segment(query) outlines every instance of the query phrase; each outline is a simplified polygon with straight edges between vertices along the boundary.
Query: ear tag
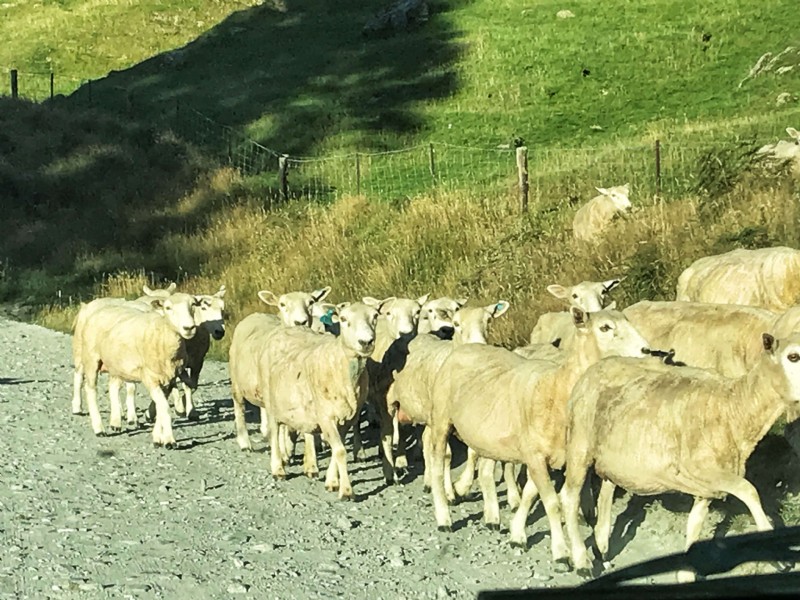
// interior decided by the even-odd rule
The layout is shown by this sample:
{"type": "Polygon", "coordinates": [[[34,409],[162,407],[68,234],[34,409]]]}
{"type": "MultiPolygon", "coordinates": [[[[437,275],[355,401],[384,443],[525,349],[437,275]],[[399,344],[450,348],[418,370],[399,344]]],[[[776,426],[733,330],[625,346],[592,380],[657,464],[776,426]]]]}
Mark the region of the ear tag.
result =
{"type": "Polygon", "coordinates": [[[332,314],[333,315],[334,314],[334,310],[333,309],[329,309],[324,315],[320,317],[320,322],[324,324],[329,326],[333,326],[332,314]]]}

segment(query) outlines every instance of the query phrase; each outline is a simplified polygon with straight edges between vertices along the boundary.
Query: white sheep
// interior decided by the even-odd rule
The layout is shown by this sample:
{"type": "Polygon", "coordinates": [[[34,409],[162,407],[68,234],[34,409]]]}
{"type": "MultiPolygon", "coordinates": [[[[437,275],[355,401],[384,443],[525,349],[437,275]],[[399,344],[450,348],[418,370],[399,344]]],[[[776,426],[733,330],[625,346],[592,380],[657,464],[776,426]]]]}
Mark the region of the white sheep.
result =
{"type": "MultiPolygon", "coordinates": [[[[266,440],[269,435],[266,406],[258,385],[258,358],[268,337],[281,327],[310,327],[312,321],[311,312],[314,306],[322,301],[330,292],[330,285],[310,293],[302,292],[292,292],[278,296],[267,290],[263,290],[258,293],[259,299],[266,304],[278,307],[278,316],[254,313],[241,320],[234,330],[229,355],[229,368],[234,409],[237,443],[242,450],[251,450],[252,448],[244,417],[244,399],[260,408],[262,438],[266,440]]],[[[306,436],[304,449],[306,473],[309,477],[317,477],[314,436],[306,436]]],[[[282,428],[280,437],[281,445],[277,450],[282,452],[285,460],[289,457],[291,445],[288,429],[282,428]]]]}
{"type": "Polygon", "coordinates": [[[339,499],[352,499],[353,493],[347,470],[346,454],[343,442],[345,434],[355,421],[366,398],[368,383],[366,360],[374,350],[375,332],[380,306],[375,308],[362,303],[342,303],[337,306],[341,331],[338,337],[318,334],[305,328],[278,328],[266,341],[259,358],[259,381],[267,408],[271,438],[271,474],[277,479],[285,478],[284,461],[279,450],[278,425],[285,425],[291,430],[309,434],[320,432],[331,448],[331,461],[326,476],[326,490],[331,491],[339,490],[339,499]]]}
{"type": "MultiPolygon", "coordinates": [[[[769,334],[762,334],[763,355],[750,372],[739,378],[728,378],[704,369],[667,367],[657,361],[610,358],[591,367],[575,387],[570,400],[566,479],[561,495],[574,566],[583,572],[591,567],[578,525],[579,495],[589,468],[593,466],[602,483],[597,503],[596,544],[602,555],[607,552],[611,527],[611,508],[616,485],[641,496],[680,491],[695,498],[688,518],[686,548],[698,539],[712,499],[733,495],[745,503],[760,530],[772,529],[755,488],[745,478],[745,463],[757,444],[788,405],[800,403],[800,334],[778,340],[769,334]]],[[[679,580],[692,580],[692,572],[679,573],[679,580]]]]}
{"type": "Polygon", "coordinates": [[[800,176],[800,131],[792,127],[787,127],[786,131],[791,140],[780,140],[775,143],[765,145],[758,150],[756,154],[766,157],[772,162],[790,162],[792,171],[796,176],[800,176]]]}
{"type": "MultiPolygon", "coordinates": [[[[519,507],[510,525],[512,543],[523,545],[527,543],[525,524],[529,510],[537,494],[541,495],[550,526],[553,558],[559,560],[566,558],[568,553],[563,535],[558,499],[549,474],[549,468],[562,469],[565,460],[567,403],[573,385],[588,367],[606,356],[642,356],[648,344],[620,312],[607,310],[588,314],[573,306],[571,312],[577,332],[572,346],[561,363],[525,359],[503,348],[477,345],[465,345],[455,348],[444,361],[435,378],[430,426],[432,450],[431,461],[431,479],[436,520],[440,529],[450,529],[451,523],[444,484],[446,439],[452,428],[480,457],[526,465],[528,476],[519,507]]],[[[492,478],[483,482],[485,507],[492,510],[484,515],[486,523],[499,523],[496,498],[486,497],[495,489],[492,478]]]]}
{"type": "Polygon", "coordinates": [[[723,254],[702,258],[692,263],[678,278],[676,301],[686,301],[757,306],[775,311],[783,311],[800,302],[800,250],[786,247],[772,247],[754,250],[738,249],[723,254]]]}
{"type": "MultiPolygon", "coordinates": [[[[463,345],[481,345],[487,343],[486,336],[489,321],[501,316],[509,309],[509,303],[502,300],[484,307],[463,307],[456,311],[453,317],[454,336],[452,341],[440,338],[441,333],[419,334],[410,341],[402,338],[393,343],[384,356],[382,368],[383,384],[386,388],[386,403],[389,414],[397,414],[401,422],[428,426],[432,407],[433,381],[440,366],[456,346],[463,345]]],[[[430,486],[429,455],[430,437],[426,426],[422,436],[423,454],[425,462],[425,485],[430,486]]],[[[394,465],[392,441],[382,430],[381,445],[389,464],[394,465]]],[[[455,496],[448,468],[446,473],[448,498],[454,500],[455,496]]],[[[468,465],[467,469],[475,469],[468,465]]]]}
{"type": "Polygon", "coordinates": [[[93,430],[98,436],[104,433],[102,422],[97,405],[96,382],[101,368],[109,373],[109,390],[112,397],[112,408],[119,405],[119,387],[123,381],[141,381],[148,390],[156,405],[157,413],[153,433],[154,444],[170,447],[175,445],[166,393],[170,391],[183,371],[187,359],[185,341],[193,337],[197,330],[193,312],[197,302],[196,297],[186,294],[176,293],[163,300],[155,299],[160,311],[146,311],[127,305],[109,305],[98,308],[82,327],[80,352],[86,396],[93,430]]]}
{"type": "Polygon", "coordinates": [[[629,183],[624,185],[607,188],[596,188],[600,194],[590,200],[576,212],[573,221],[573,234],[576,239],[589,242],[595,240],[608,226],[618,214],[623,214],[631,208],[631,203],[629,199],[629,183]]]}
{"type": "Polygon", "coordinates": [[[442,297],[430,300],[423,305],[418,326],[418,333],[422,334],[435,332],[443,335],[452,334],[452,322],[455,312],[465,305],[468,300],[465,298],[455,299],[448,297],[442,297]]]}
{"type": "MultiPolygon", "coordinates": [[[[608,294],[620,284],[625,278],[621,277],[601,282],[585,281],[575,285],[566,287],[558,284],[549,285],[546,290],[555,297],[564,301],[567,308],[574,306],[586,312],[596,312],[604,308],[609,299],[608,294]]],[[[560,339],[559,347],[566,347],[569,343],[569,338],[574,334],[574,328],[569,310],[559,312],[544,313],[540,316],[530,335],[530,344],[551,344],[560,339]]]]}

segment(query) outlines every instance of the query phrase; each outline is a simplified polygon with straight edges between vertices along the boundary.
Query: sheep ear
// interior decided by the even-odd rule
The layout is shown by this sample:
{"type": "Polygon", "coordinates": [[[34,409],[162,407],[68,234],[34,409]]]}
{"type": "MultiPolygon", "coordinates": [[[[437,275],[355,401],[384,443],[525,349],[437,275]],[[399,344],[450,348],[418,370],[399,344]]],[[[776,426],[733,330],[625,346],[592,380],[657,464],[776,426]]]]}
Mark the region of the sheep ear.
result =
{"type": "Polygon", "coordinates": [[[386,304],[387,304],[391,302],[397,298],[394,297],[389,297],[379,302],[378,306],[374,307],[377,308],[380,313],[386,304]]]}
{"type": "Polygon", "coordinates": [[[604,306],[604,310],[615,310],[617,305],[617,304],[616,300],[609,303],[605,308],[604,306]]]}
{"type": "Polygon", "coordinates": [[[509,302],[501,300],[496,303],[485,308],[490,314],[493,318],[497,318],[504,314],[508,310],[510,306],[509,302]]]}
{"type": "Polygon", "coordinates": [[[630,188],[630,184],[628,183],[626,183],[622,186],[621,186],[624,190],[627,196],[627,193],[628,195],[630,188]]]}
{"type": "Polygon", "coordinates": [[[567,299],[569,292],[564,286],[557,284],[547,285],[547,290],[550,294],[559,299],[567,299]]]}
{"type": "Polygon", "coordinates": [[[421,306],[422,306],[428,301],[430,294],[431,293],[429,293],[422,296],[417,299],[417,303],[421,306]]]}
{"type": "Polygon", "coordinates": [[[800,132],[794,128],[792,127],[787,127],[786,130],[787,134],[791,137],[799,141],[800,141],[800,132]]]}
{"type": "Polygon", "coordinates": [[[362,297],[362,303],[368,306],[375,308],[379,308],[384,301],[379,300],[373,297],[362,297]]]}
{"type": "Polygon", "coordinates": [[[464,306],[468,302],[468,298],[462,298],[458,299],[455,299],[456,304],[460,307],[459,308],[464,306]]]}
{"type": "Polygon", "coordinates": [[[331,290],[331,286],[327,286],[320,289],[313,291],[311,295],[316,303],[324,299],[329,294],[331,290]]]}
{"type": "Polygon", "coordinates": [[[218,291],[213,295],[216,297],[220,298],[224,297],[226,291],[226,287],[223,283],[223,285],[221,285],[218,291]]]}
{"type": "Polygon", "coordinates": [[[148,296],[152,296],[153,295],[153,291],[149,286],[145,284],[142,288],[143,293],[148,296]]]}
{"type": "Polygon", "coordinates": [[[607,293],[617,287],[624,278],[613,279],[603,282],[603,293],[607,293]]]}
{"type": "Polygon", "coordinates": [[[609,190],[608,190],[604,188],[597,187],[595,188],[600,194],[605,195],[609,195],[609,190]]]}
{"type": "Polygon", "coordinates": [[[765,351],[770,352],[768,353],[773,354],[777,348],[777,342],[772,334],[766,333],[762,333],[762,340],[763,346],[765,351]]]}
{"type": "Polygon", "coordinates": [[[270,291],[266,290],[262,290],[257,293],[259,299],[266,304],[272,306],[278,306],[280,300],[270,291]]]}
{"type": "Polygon", "coordinates": [[[577,307],[572,306],[570,310],[573,322],[576,327],[580,329],[586,329],[589,318],[588,313],[577,307]]]}
{"type": "Polygon", "coordinates": [[[168,287],[167,285],[166,291],[170,293],[174,292],[176,290],[177,286],[176,282],[172,282],[168,287]]]}

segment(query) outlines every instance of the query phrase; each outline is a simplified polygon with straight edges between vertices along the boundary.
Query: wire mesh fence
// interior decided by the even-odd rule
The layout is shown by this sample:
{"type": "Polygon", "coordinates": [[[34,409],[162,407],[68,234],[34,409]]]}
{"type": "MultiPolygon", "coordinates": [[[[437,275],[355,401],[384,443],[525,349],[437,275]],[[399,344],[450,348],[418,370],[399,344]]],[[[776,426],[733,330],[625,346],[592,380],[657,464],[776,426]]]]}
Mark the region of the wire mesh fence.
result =
{"type": "MultiPolygon", "coordinates": [[[[694,189],[700,161],[714,146],[714,140],[691,144],[681,139],[631,145],[610,145],[564,149],[539,147],[529,143],[523,165],[518,163],[516,147],[481,147],[432,142],[383,152],[356,152],[319,156],[293,156],[249,138],[239,130],[221,123],[188,106],[177,103],[163,108],[167,126],[174,128],[181,137],[200,146],[223,163],[232,166],[245,176],[261,178],[274,199],[303,198],[316,201],[331,201],[343,195],[361,195],[382,199],[404,198],[440,192],[454,192],[483,195],[520,194],[521,169],[526,169],[528,187],[523,195],[532,207],[560,198],[585,198],[594,188],[630,184],[631,194],[642,201],[658,197],[668,199],[681,196],[694,189]]],[[[39,101],[81,86],[77,79],[46,73],[23,73],[2,69],[12,80],[12,90],[17,96],[39,101]]],[[[131,106],[120,106],[120,114],[131,114],[131,106]]]]}
{"type": "Polygon", "coordinates": [[[1,89],[5,95],[6,89],[9,95],[37,102],[52,98],[56,95],[70,93],[82,84],[89,80],[83,80],[58,74],[51,71],[44,72],[24,71],[4,67],[0,67],[0,76],[5,82],[1,89]]]}

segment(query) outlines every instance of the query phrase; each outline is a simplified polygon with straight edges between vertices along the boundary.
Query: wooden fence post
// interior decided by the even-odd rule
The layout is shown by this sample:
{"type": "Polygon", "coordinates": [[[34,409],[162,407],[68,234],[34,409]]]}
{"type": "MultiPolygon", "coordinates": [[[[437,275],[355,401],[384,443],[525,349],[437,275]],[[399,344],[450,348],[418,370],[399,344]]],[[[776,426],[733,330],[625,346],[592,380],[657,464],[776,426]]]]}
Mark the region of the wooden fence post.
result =
{"type": "Polygon", "coordinates": [[[429,167],[430,173],[435,184],[436,181],[436,172],[435,157],[435,153],[434,144],[430,142],[429,147],[429,167]]]}
{"type": "Polygon", "coordinates": [[[657,139],[655,142],[655,168],[656,188],[656,192],[660,197],[662,189],[661,170],[661,149],[660,140],[657,139]]]}
{"type": "Polygon", "coordinates": [[[360,153],[356,153],[356,165],[355,163],[356,169],[356,177],[357,191],[357,195],[361,196],[361,182],[360,180],[361,176],[360,153]]]}
{"type": "Polygon", "coordinates": [[[278,174],[279,178],[279,183],[281,196],[284,201],[288,200],[288,171],[289,167],[288,160],[288,155],[284,154],[279,157],[279,170],[278,174]]]}
{"type": "Polygon", "coordinates": [[[528,208],[529,180],[528,182],[528,154],[526,146],[521,146],[516,149],[516,161],[518,173],[518,182],[520,206],[521,212],[527,212],[528,208]]]}
{"type": "Polygon", "coordinates": [[[17,69],[12,69],[10,72],[11,97],[15,99],[18,98],[18,73],[17,69]]]}
{"type": "Polygon", "coordinates": [[[50,75],[50,99],[52,100],[54,97],[54,74],[51,70],[50,75]]]}

